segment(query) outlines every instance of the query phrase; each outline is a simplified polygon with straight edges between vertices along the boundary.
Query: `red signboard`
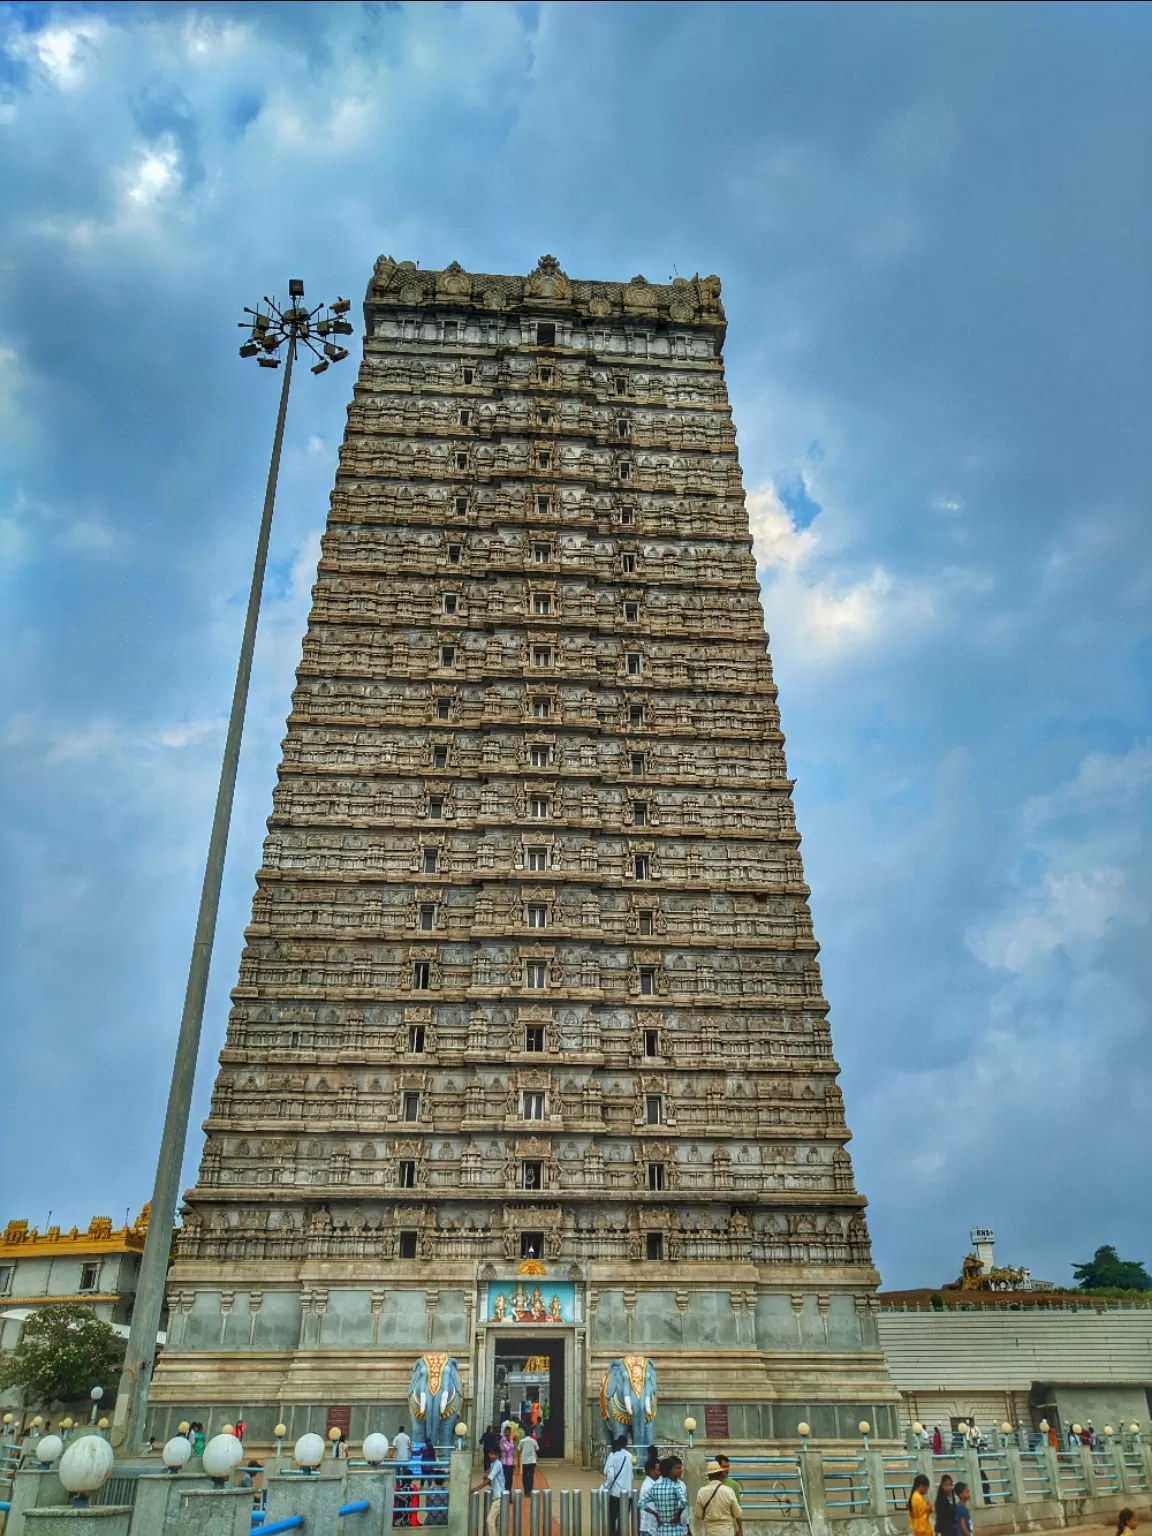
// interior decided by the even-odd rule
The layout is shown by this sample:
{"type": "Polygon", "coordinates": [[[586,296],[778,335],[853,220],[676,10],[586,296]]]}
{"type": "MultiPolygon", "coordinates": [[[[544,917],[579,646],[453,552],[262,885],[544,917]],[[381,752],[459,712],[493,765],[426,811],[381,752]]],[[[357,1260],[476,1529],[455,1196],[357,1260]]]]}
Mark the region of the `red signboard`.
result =
{"type": "Polygon", "coordinates": [[[350,1436],[351,1418],[351,1406],[330,1406],[327,1410],[326,1432],[334,1428],[340,1428],[344,1440],[348,1440],[350,1436]]]}
{"type": "Polygon", "coordinates": [[[723,1404],[706,1404],[704,1409],[705,1423],[705,1435],[707,1440],[720,1439],[727,1439],[729,1434],[728,1423],[728,1406],[723,1404]]]}

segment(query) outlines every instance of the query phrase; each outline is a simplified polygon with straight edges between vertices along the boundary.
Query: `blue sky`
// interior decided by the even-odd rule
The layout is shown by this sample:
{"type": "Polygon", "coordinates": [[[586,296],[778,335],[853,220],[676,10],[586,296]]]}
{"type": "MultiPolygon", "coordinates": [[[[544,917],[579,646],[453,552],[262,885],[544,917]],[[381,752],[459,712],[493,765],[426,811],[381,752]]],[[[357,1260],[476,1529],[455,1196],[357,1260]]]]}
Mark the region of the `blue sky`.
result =
{"type": "MultiPolygon", "coordinates": [[[[147,1199],[181,998],[275,404],[276,382],[235,358],[239,308],[301,274],[314,298],[362,294],[376,255],[523,273],[547,250],[580,277],[720,273],[730,325],[727,362],[857,1170],[887,1284],[935,1284],[957,1273],[972,1224],[996,1226],[1000,1257],[1057,1280],[1104,1241],[1148,1262],[1152,956],[1149,484],[1152,10],[1128,5],[294,4],[0,6],[0,1123],[7,1215],[81,1223],[147,1199]]],[[[302,377],[294,397],[193,1124],[202,1118],[237,965],[351,374],[302,377]]]]}

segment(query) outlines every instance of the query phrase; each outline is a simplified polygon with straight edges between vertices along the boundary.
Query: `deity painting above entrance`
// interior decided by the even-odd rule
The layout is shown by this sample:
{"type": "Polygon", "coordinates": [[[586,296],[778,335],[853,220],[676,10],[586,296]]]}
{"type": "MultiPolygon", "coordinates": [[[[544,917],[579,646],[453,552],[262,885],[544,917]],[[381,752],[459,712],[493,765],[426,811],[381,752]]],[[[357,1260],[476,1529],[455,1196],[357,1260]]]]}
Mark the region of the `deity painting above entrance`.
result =
{"type": "Polygon", "coordinates": [[[486,1285],[481,1321],[494,1324],[514,1323],[535,1325],[558,1324],[573,1324],[577,1321],[575,1285],[570,1282],[526,1282],[519,1278],[514,1281],[486,1285]]]}

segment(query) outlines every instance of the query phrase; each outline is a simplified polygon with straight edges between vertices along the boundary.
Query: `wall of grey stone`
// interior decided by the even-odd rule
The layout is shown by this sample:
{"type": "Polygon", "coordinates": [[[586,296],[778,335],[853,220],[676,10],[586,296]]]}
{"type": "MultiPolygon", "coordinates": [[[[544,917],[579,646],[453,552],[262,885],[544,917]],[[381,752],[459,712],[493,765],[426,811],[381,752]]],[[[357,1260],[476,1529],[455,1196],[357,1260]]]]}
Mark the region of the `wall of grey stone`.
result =
{"type": "Polygon", "coordinates": [[[851,1351],[875,1347],[875,1323],[869,1312],[858,1310],[854,1295],[843,1293],[830,1293],[823,1307],[816,1293],[797,1294],[797,1308],[790,1293],[760,1293],[751,1314],[734,1312],[728,1290],[693,1289],[684,1296],[685,1310],[681,1312],[674,1289],[636,1291],[630,1320],[622,1290],[601,1290],[592,1323],[592,1346],[599,1350],[638,1348],[758,1348],[762,1350],[851,1351]]]}

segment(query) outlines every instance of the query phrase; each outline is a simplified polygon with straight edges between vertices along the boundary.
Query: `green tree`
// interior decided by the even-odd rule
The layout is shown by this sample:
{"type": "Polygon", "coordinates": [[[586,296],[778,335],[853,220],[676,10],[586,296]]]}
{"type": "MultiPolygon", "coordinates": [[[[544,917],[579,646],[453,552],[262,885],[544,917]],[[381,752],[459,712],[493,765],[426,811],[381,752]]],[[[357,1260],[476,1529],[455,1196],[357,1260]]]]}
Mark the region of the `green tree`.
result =
{"type": "Polygon", "coordinates": [[[1081,1290],[1090,1291],[1105,1289],[1138,1290],[1143,1291],[1152,1290],[1152,1279],[1142,1262],[1120,1259],[1114,1247],[1107,1245],[1098,1248],[1088,1263],[1072,1265],[1074,1276],[1081,1290]]]}
{"type": "Polygon", "coordinates": [[[18,1388],[25,1404],[68,1403],[88,1396],[92,1387],[100,1384],[108,1392],[117,1385],[125,1344],[109,1323],[96,1317],[89,1306],[72,1302],[38,1308],[27,1317],[15,1352],[0,1359],[0,1389],[18,1388]]]}

